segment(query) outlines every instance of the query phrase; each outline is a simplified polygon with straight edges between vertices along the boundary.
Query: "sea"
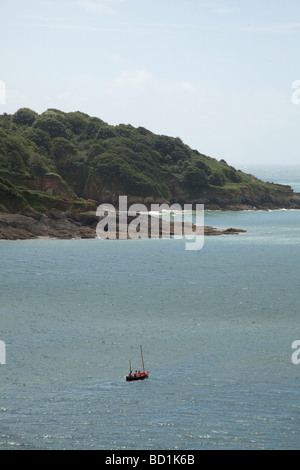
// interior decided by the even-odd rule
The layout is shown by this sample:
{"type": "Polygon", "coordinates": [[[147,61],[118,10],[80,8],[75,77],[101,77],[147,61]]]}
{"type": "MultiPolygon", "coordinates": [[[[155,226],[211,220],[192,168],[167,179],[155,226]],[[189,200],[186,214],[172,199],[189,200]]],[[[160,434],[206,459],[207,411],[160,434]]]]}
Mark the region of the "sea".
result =
{"type": "MultiPolygon", "coordinates": [[[[205,210],[205,224],[220,228],[243,228],[246,233],[206,237],[202,249],[186,250],[185,239],[141,240],[67,240],[45,239],[18,241],[0,241],[0,363],[0,450],[173,450],[300,450],[300,211],[282,210],[225,212],[205,210]],[[133,370],[142,370],[140,344],[149,378],[143,381],[126,382],[130,360],[133,370]]],[[[295,191],[300,192],[300,167],[250,167],[240,168],[262,179],[292,186],[295,191]]]]}

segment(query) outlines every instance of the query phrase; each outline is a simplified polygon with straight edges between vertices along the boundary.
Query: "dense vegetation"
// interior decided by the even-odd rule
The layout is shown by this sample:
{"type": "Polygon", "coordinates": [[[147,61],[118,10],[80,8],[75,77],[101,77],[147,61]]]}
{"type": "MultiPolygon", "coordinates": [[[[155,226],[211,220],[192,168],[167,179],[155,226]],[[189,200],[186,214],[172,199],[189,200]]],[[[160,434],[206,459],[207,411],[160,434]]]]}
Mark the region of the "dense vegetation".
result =
{"type": "Polygon", "coordinates": [[[79,112],[66,113],[55,109],[49,109],[40,115],[30,109],[22,108],[12,115],[4,114],[0,116],[0,212],[37,209],[42,210],[53,207],[64,209],[85,206],[88,199],[94,200],[98,203],[114,201],[122,194],[151,201],[168,201],[183,202],[211,195],[217,199],[232,193],[241,194],[259,189],[284,194],[287,188],[261,182],[252,176],[235,169],[224,161],[208,157],[185,145],[180,139],[155,134],[142,127],[135,128],[130,125],[121,124],[117,126],[110,125],[98,118],[79,112]]]}

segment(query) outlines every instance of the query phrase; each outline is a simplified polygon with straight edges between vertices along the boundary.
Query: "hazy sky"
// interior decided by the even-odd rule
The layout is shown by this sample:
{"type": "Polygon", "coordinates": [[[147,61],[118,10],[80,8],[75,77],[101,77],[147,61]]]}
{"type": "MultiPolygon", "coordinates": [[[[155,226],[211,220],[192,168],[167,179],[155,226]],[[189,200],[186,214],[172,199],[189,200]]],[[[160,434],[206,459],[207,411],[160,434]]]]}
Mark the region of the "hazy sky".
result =
{"type": "Polygon", "coordinates": [[[0,52],[0,84],[2,88],[0,99],[0,112],[13,113],[21,107],[28,107],[40,113],[49,108],[56,108],[66,111],[80,111],[99,117],[110,124],[129,123],[136,127],[143,126],[156,133],[179,137],[187,144],[205,154],[219,159],[223,158],[231,165],[264,163],[299,163],[300,87],[300,0],[292,0],[47,0],[1,0],[0,52]]]}

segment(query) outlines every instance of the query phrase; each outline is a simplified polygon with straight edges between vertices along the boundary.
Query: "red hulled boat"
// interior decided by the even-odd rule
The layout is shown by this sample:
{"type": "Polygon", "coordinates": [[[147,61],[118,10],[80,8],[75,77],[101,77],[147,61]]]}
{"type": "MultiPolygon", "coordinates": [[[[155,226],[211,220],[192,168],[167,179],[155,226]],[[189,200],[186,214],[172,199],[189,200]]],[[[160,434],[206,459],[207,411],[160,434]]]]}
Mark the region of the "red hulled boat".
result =
{"type": "Polygon", "coordinates": [[[143,368],[143,372],[138,372],[132,373],[131,366],[131,361],[129,361],[129,369],[130,371],[128,376],[126,376],[126,381],[134,381],[143,380],[149,377],[149,371],[145,371],[144,364],[142,348],[142,346],[140,346],[142,361],[143,368]]]}

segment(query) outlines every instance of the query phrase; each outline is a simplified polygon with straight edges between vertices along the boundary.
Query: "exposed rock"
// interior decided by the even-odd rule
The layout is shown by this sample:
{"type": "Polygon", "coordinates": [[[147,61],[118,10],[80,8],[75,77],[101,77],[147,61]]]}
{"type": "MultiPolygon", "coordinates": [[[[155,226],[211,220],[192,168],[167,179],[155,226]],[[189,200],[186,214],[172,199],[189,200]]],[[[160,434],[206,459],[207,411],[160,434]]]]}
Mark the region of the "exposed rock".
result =
{"type": "MultiPolygon", "coordinates": [[[[96,228],[100,220],[93,212],[79,213],[52,211],[46,214],[35,212],[23,214],[0,214],[0,239],[9,240],[19,240],[39,238],[56,238],[60,239],[83,238],[93,238],[97,237],[96,228]]],[[[158,231],[156,234],[151,231],[151,216],[147,215],[144,219],[144,225],[145,229],[140,225],[140,230],[137,234],[137,238],[164,238],[168,236],[194,234],[197,229],[196,225],[185,223],[171,222],[169,226],[165,226],[160,218],[155,220],[158,224],[158,231]]],[[[208,235],[237,234],[245,230],[231,228],[224,230],[220,230],[206,225],[201,233],[208,235]]],[[[128,234],[127,230],[134,217],[128,217],[126,226],[120,226],[117,218],[116,223],[116,238],[119,238],[120,229],[127,233],[127,238],[131,238],[128,234]]]]}

